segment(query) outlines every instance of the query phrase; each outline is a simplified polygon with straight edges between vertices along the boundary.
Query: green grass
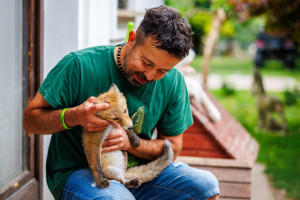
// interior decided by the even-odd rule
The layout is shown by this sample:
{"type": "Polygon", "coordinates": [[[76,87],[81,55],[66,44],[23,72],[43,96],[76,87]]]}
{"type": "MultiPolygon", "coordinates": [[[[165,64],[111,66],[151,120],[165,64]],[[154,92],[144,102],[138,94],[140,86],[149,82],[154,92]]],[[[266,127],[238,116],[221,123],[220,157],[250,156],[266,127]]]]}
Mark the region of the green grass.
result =
{"type": "MultiPolygon", "coordinates": [[[[300,199],[300,99],[298,98],[297,104],[292,106],[286,106],[285,113],[289,129],[289,133],[287,136],[283,136],[259,129],[257,125],[258,117],[255,104],[256,98],[251,95],[249,91],[235,91],[234,95],[225,96],[222,90],[213,90],[212,93],[227,110],[239,121],[260,144],[260,148],[257,161],[266,164],[266,171],[275,187],[282,188],[286,190],[289,197],[296,199],[300,199]]],[[[213,57],[211,61],[210,73],[218,74],[222,76],[226,76],[235,73],[252,75],[253,63],[253,59],[249,58],[242,59],[238,59],[231,57],[213,57]]],[[[295,68],[291,70],[285,67],[282,62],[276,60],[272,60],[265,62],[264,66],[261,70],[263,75],[280,76],[292,77],[299,81],[300,81],[300,59],[297,59],[295,68]]],[[[201,66],[203,61],[201,56],[197,56],[191,64],[198,72],[202,71],[201,66]]],[[[282,100],[283,98],[283,93],[271,93],[282,100]]]]}
{"type": "MultiPolygon", "coordinates": [[[[211,73],[216,73],[221,75],[224,76],[234,73],[247,74],[252,74],[252,70],[254,65],[253,60],[252,58],[239,59],[231,57],[213,57],[211,61],[210,72],[211,73]]],[[[264,67],[262,69],[262,74],[264,75],[283,76],[287,76],[295,78],[300,81],[300,59],[297,59],[296,62],[295,69],[291,70],[284,66],[282,62],[278,60],[269,60],[264,63],[264,67]]],[[[202,72],[202,68],[201,68],[203,61],[202,56],[197,56],[191,64],[196,70],[198,72],[202,72]]]]}
{"type": "MultiPolygon", "coordinates": [[[[298,100],[297,104],[292,106],[286,107],[285,112],[289,129],[289,133],[287,136],[283,136],[269,132],[260,130],[257,125],[258,119],[257,111],[255,105],[255,97],[252,96],[249,91],[236,91],[232,96],[224,96],[221,90],[213,90],[212,93],[219,101],[251,134],[260,144],[260,148],[257,161],[266,164],[266,172],[269,176],[274,186],[280,188],[284,188],[287,192],[288,196],[295,199],[300,199],[300,125],[299,127],[300,119],[300,100],[298,100]]],[[[271,93],[281,99],[283,99],[283,94],[281,93],[271,93]]]]}

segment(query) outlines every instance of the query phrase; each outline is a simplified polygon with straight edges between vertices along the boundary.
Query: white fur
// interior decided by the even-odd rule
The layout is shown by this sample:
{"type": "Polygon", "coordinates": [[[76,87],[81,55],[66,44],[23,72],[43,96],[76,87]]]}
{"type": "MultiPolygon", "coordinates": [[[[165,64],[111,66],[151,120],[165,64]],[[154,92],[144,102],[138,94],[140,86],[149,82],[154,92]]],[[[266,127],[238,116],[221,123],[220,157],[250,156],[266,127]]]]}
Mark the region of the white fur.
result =
{"type": "Polygon", "coordinates": [[[209,98],[206,93],[200,85],[193,79],[189,77],[185,77],[185,80],[188,91],[190,97],[194,97],[197,102],[203,104],[204,108],[206,109],[208,113],[208,117],[212,120],[216,122],[219,122],[221,119],[221,115],[219,111],[212,102],[209,98]]]}
{"type": "MultiPolygon", "coordinates": [[[[206,109],[208,113],[208,117],[213,121],[218,122],[221,120],[221,115],[219,111],[211,101],[207,95],[206,94],[202,87],[197,81],[190,77],[186,76],[184,76],[185,81],[190,98],[191,97],[195,98],[195,99],[199,104],[203,104],[204,108],[206,109]]],[[[191,68],[188,63],[191,63],[195,57],[195,55],[194,51],[190,50],[189,55],[176,65],[175,67],[184,75],[186,71],[186,68],[190,67],[191,68]]]]}
{"type": "MultiPolygon", "coordinates": [[[[108,168],[102,170],[106,170],[113,174],[117,177],[121,177],[120,178],[125,176],[125,168],[126,164],[125,162],[125,158],[122,152],[122,151],[117,150],[119,151],[115,151],[104,153],[102,153],[102,159],[105,160],[110,160],[110,164],[108,168]],[[117,159],[109,159],[111,158],[119,158],[117,159]]],[[[124,178],[123,181],[124,183],[124,178]]]]}
{"type": "Polygon", "coordinates": [[[110,124],[105,131],[104,135],[103,133],[103,137],[102,141],[106,141],[105,140],[109,133],[113,131],[114,130],[114,126],[111,124],[110,124]]]}

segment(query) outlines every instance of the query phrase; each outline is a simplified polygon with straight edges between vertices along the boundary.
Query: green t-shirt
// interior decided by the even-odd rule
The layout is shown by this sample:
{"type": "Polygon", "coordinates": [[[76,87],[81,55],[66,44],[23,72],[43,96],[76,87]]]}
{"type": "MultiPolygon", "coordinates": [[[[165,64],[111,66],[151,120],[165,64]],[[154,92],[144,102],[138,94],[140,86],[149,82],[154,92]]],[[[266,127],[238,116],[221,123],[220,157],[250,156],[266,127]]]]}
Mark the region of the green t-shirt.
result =
{"type": "MultiPolygon", "coordinates": [[[[131,85],[118,69],[114,59],[114,50],[115,46],[98,46],[71,53],[64,57],[50,72],[40,88],[39,91],[50,105],[55,109],[59,109],[77,106],[81,104],[92,96],[98,96],[99,94],[107,91],[112,83],[116,84],[121,92],[126,96],[130,117],[142,106],[144,106],[145,112],[144,121],[142,125],[142,130],[139,136],[145,139],[151,139],[155,126],[159,133],[168,136],[175,136],[184,132],[193,122],[188,95],[183,76],[174,68],[166,74],[163,79],[145,85],[141,87],[131,85]]],[[[80,126],[52,135],[47,158],[46,169],[48,187],[56,199],[60,199],[66,182],[70,174],[77,170],[88,167],[81,140],[82,131],[80,126]]]]}

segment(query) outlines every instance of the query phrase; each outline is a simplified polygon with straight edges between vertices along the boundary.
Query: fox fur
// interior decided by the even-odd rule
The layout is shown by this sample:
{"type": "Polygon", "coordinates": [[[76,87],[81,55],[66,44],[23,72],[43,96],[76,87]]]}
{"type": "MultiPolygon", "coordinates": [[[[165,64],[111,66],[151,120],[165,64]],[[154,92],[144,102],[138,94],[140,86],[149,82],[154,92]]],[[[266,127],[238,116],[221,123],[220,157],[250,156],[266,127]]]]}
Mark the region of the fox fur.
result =
{"type": "MultiPolygon", "coordinates": [[[[155,160],[145,165],[137,166],[127,169],[127,151],[119,151],[121,150],[105,153],[101,153],[102,144],[105,140],[108,134],[114,129],[114,125],[109,125],[106,129],[95,132],[90,132],[83,128],[82,143],[89,166],[95,179],[96,184],[100,189],[109,187],[109,180],[116,180],[128,187],[139,187],[141,184],[152,180],[172,162],[174,155],[170,142],[166,139],[164,145],[163,154],[155,160]]],[[[111,105],[106,110],[102,110],[96,113],[97,116],[103,119],[119,124],[126,132],[133,147],[138,147],[140,143],[139,138],[132,129],[133,125],[132,121],[129,116],[125,97],[113,83],[108,92],[99,95],[96,103],[108,103],[111,105]]]]}

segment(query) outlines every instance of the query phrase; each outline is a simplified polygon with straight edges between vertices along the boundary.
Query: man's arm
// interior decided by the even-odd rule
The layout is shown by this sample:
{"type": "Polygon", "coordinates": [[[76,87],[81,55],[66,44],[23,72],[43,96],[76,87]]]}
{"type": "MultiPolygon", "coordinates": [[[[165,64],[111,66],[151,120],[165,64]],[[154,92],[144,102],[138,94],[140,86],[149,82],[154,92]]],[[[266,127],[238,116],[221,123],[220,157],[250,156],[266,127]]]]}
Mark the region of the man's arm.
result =
{"type": "Polygon", "coordinates": [[[109,134],[106,140],[103,144],[102,149],[103,152],[108,152],[118,150],[125,150],[137,157],[142,158],[148,160],[153,160],[160,156],[163,152],[164,140],[167,139],[170,141],[174,152],[174,160],[176,159],[181,151],[182,147],[182,140],[183,134],[178,134],[180,135],[168,137],[161,134],[159,134],[159,136],[157,140],[149,140],[141,139],[140,137],[140,146],[137,148],[132,148],[130,142],[126,133],[122,128],[117,125],[115,125],[115,131],[109,134]]]}
{"type": "Polygon", "coordinates": [[[167,139],[171,142],[172,148],[174,152],[174,160],[178,157],[180,152],[181,152],[182,146],[182,138],[183,134],[178,134],[180,135],[168,137],[161,134],[159,134],[159,139],[153,140],[148,140],[140,139],[141,141],[140,146],[137,148],[131,148],[127,150],[127,151],[136,156],[145,159],[149,160],[153,160],[160,156],[163,152],[164,140],[167,139]]]}
{"type": "MultiPolygon", "coordinates": [[[[48,102],[44,99],[42,95],[38,92],[31,102],[26,108],[24,112],[24,117],[23,124],[25,129],[27,133],[46,134],[51,134],[59,132],[65,130],[62,125],[60,119],[60,115],[62,110],[54,110],[48,102]]],[[[97,118],[95,114],[99,111],[105,109],[110,105],[106,104],[95,104],[97,97],[91,97],[80,105],[66,110],[64,117],[64,121],[68,127],[73,127],[79,125],[90,131],[96,131],[101,130],[107,127],[111,123],[103,119],[97,118]]]]}

